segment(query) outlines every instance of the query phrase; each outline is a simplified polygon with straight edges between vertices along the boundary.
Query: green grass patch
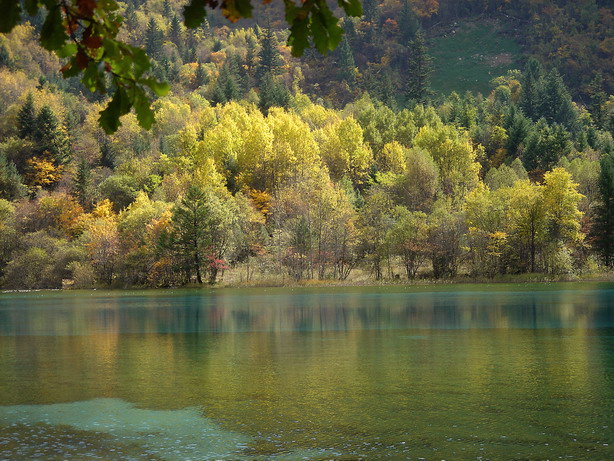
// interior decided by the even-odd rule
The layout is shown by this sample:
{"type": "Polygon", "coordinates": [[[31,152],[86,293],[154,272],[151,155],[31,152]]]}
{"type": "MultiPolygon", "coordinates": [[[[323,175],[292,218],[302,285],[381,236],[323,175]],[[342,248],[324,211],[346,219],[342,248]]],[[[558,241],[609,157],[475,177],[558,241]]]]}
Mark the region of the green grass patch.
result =
{"type": "Polygon", "coordinates": [[[505,34],[500,24],[492,21],[474,21],[472,22],[462,22],[441,32],[429,40],[429,51],[434,60],[434,72],[432,76],[432,88],[438,94],[446,95],[454,91],[462,94],[467,91],[478,92],[487,95],[491,90],[490,81],[494,78],[505,74],[508,70],[519,68],[519,62],[522,56],[520,47],[513,38],[505,34]]]}

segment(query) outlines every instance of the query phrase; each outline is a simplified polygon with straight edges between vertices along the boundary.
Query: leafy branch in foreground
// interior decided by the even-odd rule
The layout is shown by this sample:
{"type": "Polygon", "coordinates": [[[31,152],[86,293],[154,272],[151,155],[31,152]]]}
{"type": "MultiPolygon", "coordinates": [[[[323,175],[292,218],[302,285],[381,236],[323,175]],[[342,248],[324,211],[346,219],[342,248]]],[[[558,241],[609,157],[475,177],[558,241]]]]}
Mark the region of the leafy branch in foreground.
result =
{"type": "MultiPolygon", "coordinates": [[[[67,61],[61,70],[65,78],[81,75],[81,81],[91,92],[110,93],[112,97],[106,108],[100,112],[99,124],[109,134],[115,132],[121,124],[120,117],[134,109],[139,123],[144,129],[150,129],[155,120],[151,104],[152,94],[163,97],[170,89],[169,84],[152,78],[149,74],[151,62],[144,50],[128,45],[117,38],[123,19],[118,13],[119,5],[115,0],[24,0],[0,0],[0,7],[4,13],[0,18],[0,33],[8,33],[23,20],[24,9],[29,16],[34,16],[43,8],[47,13],[40,32],[40,44],[67,61]]],[[[289,43],[293,55],[300,56],[309,45],[309,38],[313,39],[315,47],[323,54],[339,45],[343,31],[325,0],[306,0],[297,5],[291,0],[284,0],[285,17],[290,27],[289,43]]],[[[189,28],[196,28],[205,20],[207,7],[213,9],[219,7],[223,15],[231,21],[251,17],[253,8],[250,0],[192,0],[184,8],[185,25],[189,28]]],[[[337,0],[338,4],[348,16],[361,16],[362,8],[359,0],[337,0]]]]}

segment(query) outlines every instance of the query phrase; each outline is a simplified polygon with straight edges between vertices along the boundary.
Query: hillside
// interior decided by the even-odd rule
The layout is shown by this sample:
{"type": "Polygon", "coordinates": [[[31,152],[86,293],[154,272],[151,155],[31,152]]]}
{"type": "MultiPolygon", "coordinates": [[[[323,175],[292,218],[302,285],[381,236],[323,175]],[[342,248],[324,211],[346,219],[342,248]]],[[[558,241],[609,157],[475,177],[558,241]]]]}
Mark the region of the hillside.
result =
{"type": "MultiPolygon", "coordinates": [[[[227,270],[239,273],[242,280],[347,280],[359,272],[375,280],[425,277],[438,279],[466,275],[489,278],[530,273],[571,277],[610,269],[614,263],[614,100],[611,92],[612,68],[603,67],[608,55],[609,8],[588,0],[597,10],[566,4],[556,11],[537,5],[530,23],[507,3],[489,2],[489,8],[476,8],[477,2],[440,2],[437,10],[422,8],[429,2],[365,2],[365,17],[343,23],[347,34],[338,49],[325,58],[311,50],[294,59],[285,43],[288,32],[271,19],[228,25],[215,14],[195,31],[181,25],[181,3],[153,1],[122,4],[125,26],[121,33],[125,41],[144,48],[152,60],[151,75],[172,83],[172,92],[154,101],[157,124],[145,131],[134,114],[125,115],[117,132],[107,136],[97,122],[107,102],[104,95],[90,93],[77,79],[60,79],[61,60],[37,46],[40,17],[0,38],[0,286],[8,288],[52,288],[64,286],[171,286],[218,281],[227,270]],[[580,47],[594,47],[596,53],[544,59],[557,44],[543,35],[528,34],[536,25],[574,19],[569,37],[586,28],[580,47]],[[584,65],[591,66],[591,73],[581,74],[584,65]]],[[[566,49],[568,36],[558,44],[566,49]]]]}

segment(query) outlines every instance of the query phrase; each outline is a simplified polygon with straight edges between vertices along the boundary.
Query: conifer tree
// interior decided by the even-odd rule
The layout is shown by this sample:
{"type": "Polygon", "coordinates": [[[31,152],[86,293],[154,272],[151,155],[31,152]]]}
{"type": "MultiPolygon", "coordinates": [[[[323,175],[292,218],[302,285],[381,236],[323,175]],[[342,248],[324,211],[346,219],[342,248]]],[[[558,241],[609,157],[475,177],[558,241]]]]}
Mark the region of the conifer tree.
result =
{"type": "Polygon", "coordinates": [[[535,58],[530,58],[527,63],[526,69],[521,82],[522,88],[519,105],[525,115],[530,119],[534,121],[539,120],[542,107],[544,103],[542,100],[544,81],[543,70],[541,65],[535,58]]]}
{"type": "Polygon", "coordinates": [[[378,4],[378,0],[365,0],[362,2],[363,6],[363,18],[365,22],[371,23],[374,29],[378,26],[380,15],[378,4]]]}
{"type": "Polygon", "coordinates": [[[402,6],[399,19],[399,27],[401,42],[404,45],[409,45],[416,37],[416,33],[419,31],[420,25],[417,18],[410,5],[408,0],[402,0],[402,6]]]}
{"type": "Polygon", "coordinates": [[[506,144],[507,153],[509,157],[514,158],[518,156],[520,147],[522,146],[530,132],[531,128],[531,123],[515,105],[513,105],[510,110],[506,118],[504,128],[506,129],[508,137],[506,144]]]}
{"type": "Polygon", "coordinates": [[[257,52],[257,42],[254,36],[250,34],[247,37],[246,57],[245,61],[246,73],[247,76],[246,81],[246,88],[248,89],[252,88],[254,79],[256,74],[257,52]]]}
{"type": "Polygon", "coordinates": [[[14,163],[7,160],[6,155],[0,152],[0,199],[12,200],[16,200],[26,196],[27,194],[27,188],[23,185],[21,176],[18,172],[14,163]]]}
{"type": "Polygon", "coordinates": [[[338,62],[338,74],[340,79],[345,81],[352,86],[356,81],[356,67],[353,53],[348,40],[347,36],[344,36],[337,52],[339,57],[338,62]]]}
{"type": "Polygon", "coordinates": [[[278,49],[278,44],[276,36],[272,28],[268,27],[262,31],[260,42],[259,62],[256,72],[256,76],[259,82],[266,74],[277,75],[281,73],[283,62],[278,49]]]}
{"type": "Polygon", "coordinates": [[[183,40],[183,36],[182,38],[183,32],[181,26],[181,21],[177,15],[173,15],[171,21],[169,29],[169,40],[175,44],[179,49],[184,46],[183,40]]]}
{"type": "Polygon", "coordinates": [[[73,180],[73,188],[72,186],[73,193],[80,205],[86,210],[90,210],[93,204],[92,189],[92,178],[91,169],[87,161],[82,157],[77,166],[77,170],[73,180]]]}
{"type": "Polygon", "coordinates": [[[14,64],[8,51],[4,44],[0,44],[0,68],[11,68],[14,64]]]}
{"type": "Polygon", "coordinates": [[[196,68],[195,81],[194,83],[196,89],[207,84],[208,82],[208,76],[202,63],[199,63],[197,69],[196,68]]]}
{"type": "Polygon", "coordinates": [[[289,102],[289,93],[286,87],[273,76],[269,73],[262,78],[260,89],[259,109],[266,114],[270,108],[275,106],[280,107],[287,107],[289,102]]]}
{"type": "Polygon", "coordinates": [[[55,165],[62,165],[68,163],[71,156],[69,139],[65,129],[60,123],[55,115],[49,106],[45,105],[41,109],[36,119],[36,129],[34,137],[37,144],[37,149],[39,153],[49,152],[52,160],[55,165]]]}
{"type": "Polygon", "coordinates": [[[115,167],[115,155],[111,144],[108,138],[106,136],[99,142],[100,156],[100,165],[105,168],[114,169],[115,167]]]}
{"type": "Polygon", "coordinates": [[[173,17],[174,13],[169,0],[164,0],[163,5],[163,14],[165,18],[169,18],[173,17]]]}
{"type": "Polygon", "coordinates": [[[608,95],[604,90],[604,81],[602,72],[598,72],[588,87],[588,93],[591,99],[589,108],[594,121],[597,126],[603,129],[607,129],[606,124],[606,117],[605,105],[608,99],[608,95]]]}
{"type": "Polygon", "coordinates": [[[154,18],[151,18],[148,24],[145,35],[145,48],[149,56],[150,56],[154,59],[158,59],[161,55],[164,38],[163,33],[154,18]]]}
{"type": "Polygon", "coordinates": [[[424,36],[421,31],[417,31],[415,39],[410,44],[408,48],[409,56],[408,75],[406,85],[406,96],[409,101],[420,104],[425,104],[432,92],[430,88],[430,76],[432,72],[432,58],[428,55],[425,43],[424,36]]]}
{"type": "Polygon", "coordinates": [[[600,161],[601,167],[598,186],[599,186],[600,203],[596,210],[595,224],[592,232],[595,246],[599,252],[606,267],[614,267],[614,156],[611,154],[605,154],[600,161]]]}
{"type": "Polygon", "coordinates": [[[18,133],[19,137],[25,139],[34,137],[36,130],[36,112],[35,112],[33,96],[29,93],[24,104],[20,109],[17,116],[18,133]]]}
{"type": "Polygon", "coordinates": [[[563,125],[569,130],[573,129],[577,116],[574,109],[571,97],[559,73],[554,69],[545,77],[542,89],[543,93],[540,98],[541,100],[540,116],[545,118],[548,123],[557,123],[563,125]]]}

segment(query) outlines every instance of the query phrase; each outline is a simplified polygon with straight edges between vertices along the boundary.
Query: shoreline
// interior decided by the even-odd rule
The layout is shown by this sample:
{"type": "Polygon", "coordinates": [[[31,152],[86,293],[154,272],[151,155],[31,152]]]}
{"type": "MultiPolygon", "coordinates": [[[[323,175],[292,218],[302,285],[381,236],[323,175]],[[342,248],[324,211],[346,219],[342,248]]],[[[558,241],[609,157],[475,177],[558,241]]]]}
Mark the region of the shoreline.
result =
{"type": "Polygon", "coordinates": [[[600,273],[581,276],[564,275],[560,276],[548,276],[544,274],[533,274],[511,275],[492,278],[470,277],[466,276],[449,279],[418,279],[414,280],[400,279],[375,281],[370,279],[349,281],[325,280],[282,281],[273,279],[244,282],[226,282],[222,281],[215,284],[193,284],[169,287],[127,286],[103,286],[76,288],[69,286],[61,288],[26,289],[0,289],[0,295],[5,294],[56,293],[111,291],[124,292],[134,292],[186,290],[198,290],[215,291],[227,289],[258,289],[328,288],[332,289],[353,288],[371,288],[436,289],[467,286],[539,285],[585,283],[614,283],[614,273],[600,273]]]}

